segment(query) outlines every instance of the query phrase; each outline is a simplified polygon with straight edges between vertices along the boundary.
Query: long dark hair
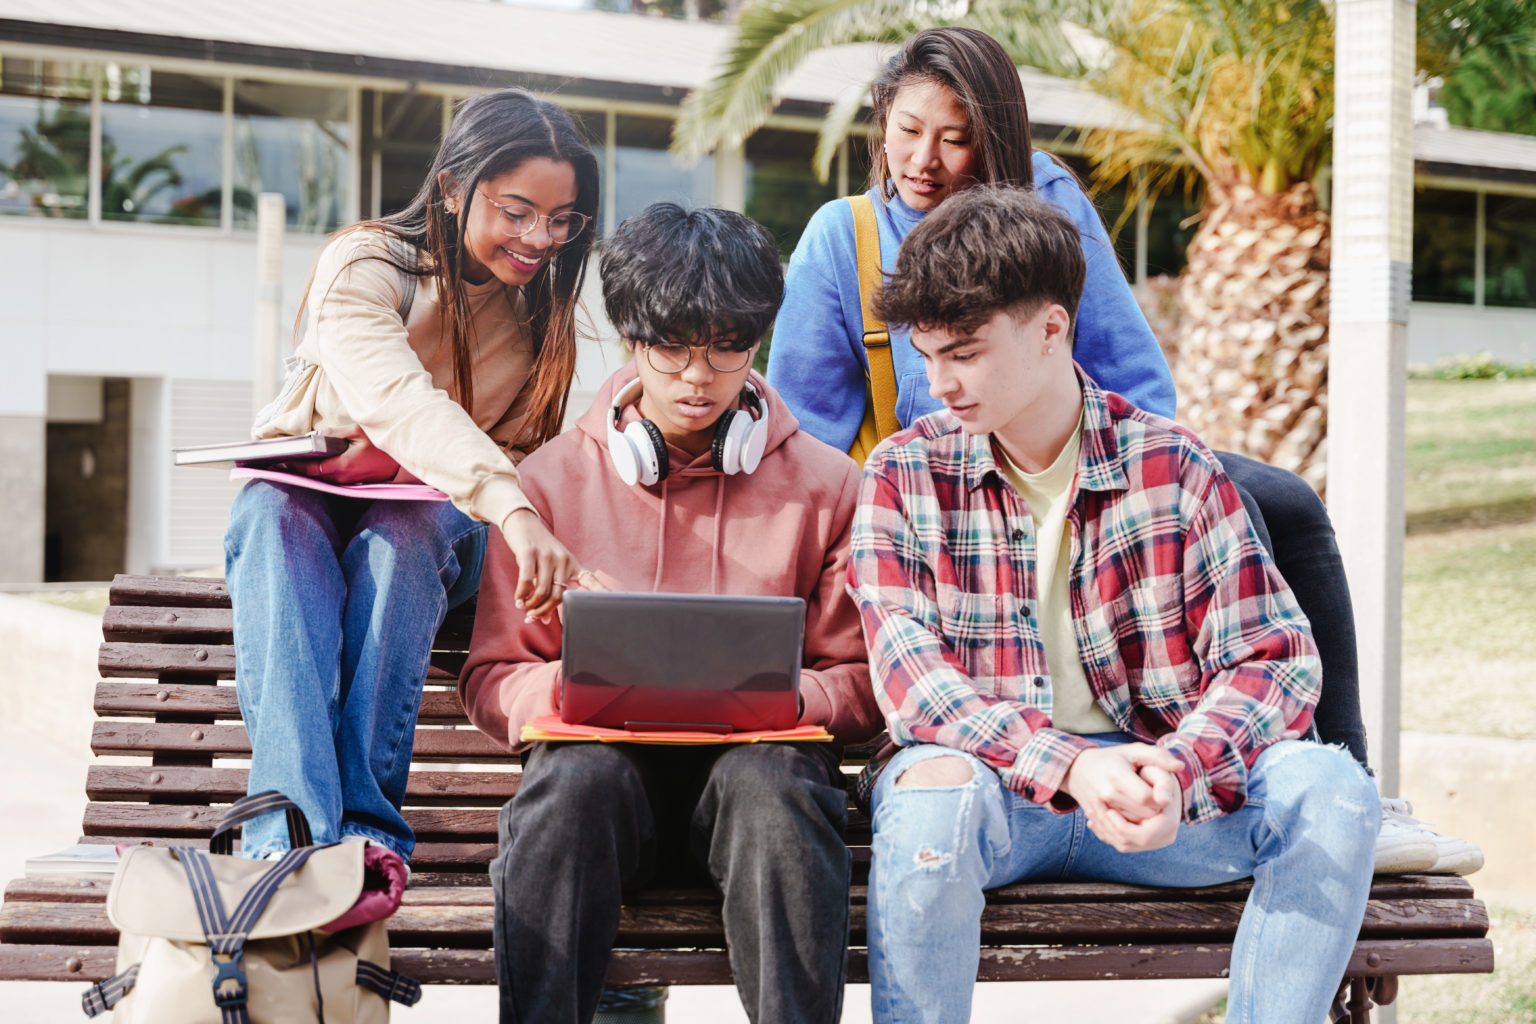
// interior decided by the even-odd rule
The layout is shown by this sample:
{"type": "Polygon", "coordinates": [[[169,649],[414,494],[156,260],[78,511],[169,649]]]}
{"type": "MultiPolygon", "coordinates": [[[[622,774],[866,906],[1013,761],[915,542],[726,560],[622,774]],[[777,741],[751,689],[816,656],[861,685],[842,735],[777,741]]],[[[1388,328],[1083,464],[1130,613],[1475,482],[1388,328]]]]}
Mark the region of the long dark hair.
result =
{"type": "Polygon", "coordinates": [[[968,116],[982,182],[1032,186],[1032,148],[1027,104],[1016,66],[1001,45],[987,33],[971,28],[950,26],[922,30],[907,41],[872,86],[873,124],[876,130],[870,137],[870,187],[877,187],[887,201],[895,194],[883,144],[893,98],[901,86],[927,81],[943,85],[953,93],[968,116]]]}
{"type": "Polygon", "coordinates": [[[556,248],[553,255],[523,288],[535,358],[530,382],[529,421],[517,443],[535,446],[560,432],[576,360],[575,311],[595,233],[599,182],[598,163],[567,114],[559,107],[515,88],[471,96],[461,102],[420,190],[403,209],[384,218],[363,222],[348,230],[377,229],[407,244],[388,247],[388,260],[406,274],[436,279],[443,333],[452,346],[453,397],[468,410],[472,407],[472,320],[463,287],[466,253],[462,243],[474,192],[480,182],[512,171],[529,159],[545,158],[573,166],[578,190],[575,209],[589,218],[582,233],[556,248]],[[448,211],[444,180],[461,199],[456,216],[448,211]]]}

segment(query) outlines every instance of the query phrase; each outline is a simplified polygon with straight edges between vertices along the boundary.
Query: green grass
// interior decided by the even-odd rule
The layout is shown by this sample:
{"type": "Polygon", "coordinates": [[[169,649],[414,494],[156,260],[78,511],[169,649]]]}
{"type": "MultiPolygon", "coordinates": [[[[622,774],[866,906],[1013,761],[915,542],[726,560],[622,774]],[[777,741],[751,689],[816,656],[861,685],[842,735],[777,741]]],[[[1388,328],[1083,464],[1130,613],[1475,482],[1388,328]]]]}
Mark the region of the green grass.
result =
{"type": "Polygon", "coordinates": [[[1413,380],[1408,384],[1406,427],[1406,504],[1410,533],[1536,519],[1536,379],[1525,378],[1506,380],[1413,380]]]}
{"type": "MultiPolygon", "coordinates": [[[[1498,906],[1489,906],[1490,935],[1495,947],[1495,972],[1491,975],[1433,975],[1401,977],[1397,1002],[1399,1024],[1536,1024],[1536,913],[1526,913],[1498,906]]],[[[1199,1017],[1195,1024],[1225,1024],[1225,1003],[1199,1017]]]]}
{"type": "Polygon", "coordinates": [[[1489,906],[1490,933],[1495,949],[1495,972],[1491,975],[1451,975],[1404,977],[1400,980],[1398,1024],[1536,1024],[1536,913],[1525,913],[1498,906],[1489,906]]]}
{"type": "Polygon", "coordinates": [[[97,618],[101,617],[108,603],[108,591],[104,589],[77,590],[56,590],[29,592],[18,592],[14,596],[22,597],[40,602],[87,613],[97,618]]]}
{"type": "Polygon", "coordinates": [[[1536,677],[1528,670],[1529,655],[1536,643],[1536,378],[1499,380],[1411,380],[1407,389],[1406,494],[1408,528],[1404,556],[1403,722],[1435,722],[1433,731],[1536,740],[1536,677]]]}

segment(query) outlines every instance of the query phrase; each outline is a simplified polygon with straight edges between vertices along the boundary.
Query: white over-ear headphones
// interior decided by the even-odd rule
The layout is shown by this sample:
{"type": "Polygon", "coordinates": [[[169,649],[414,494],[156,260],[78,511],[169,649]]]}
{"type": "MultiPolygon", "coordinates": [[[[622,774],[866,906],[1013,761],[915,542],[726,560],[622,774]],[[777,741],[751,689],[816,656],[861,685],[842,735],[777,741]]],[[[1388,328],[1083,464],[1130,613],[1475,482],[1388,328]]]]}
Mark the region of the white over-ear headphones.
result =
{"type": "MultiPolygon", "coordinates": [[[[623,412],[632,400],[629,395],[642,387],[637,377],[616,394],[607,427],[608,451],[616,472],[626,484],[652,485],[666,478],[670,469],[665,439],[655,424],[643,417],[620,429],[623,412]]],[[[753,473],[759,466],[768,440],[769,419],[767,406],[749,379],[739,396],[744,409],[728,410],[717,422],[711,448],[711,462],[715,468],[728,475],[753,473]]]]}

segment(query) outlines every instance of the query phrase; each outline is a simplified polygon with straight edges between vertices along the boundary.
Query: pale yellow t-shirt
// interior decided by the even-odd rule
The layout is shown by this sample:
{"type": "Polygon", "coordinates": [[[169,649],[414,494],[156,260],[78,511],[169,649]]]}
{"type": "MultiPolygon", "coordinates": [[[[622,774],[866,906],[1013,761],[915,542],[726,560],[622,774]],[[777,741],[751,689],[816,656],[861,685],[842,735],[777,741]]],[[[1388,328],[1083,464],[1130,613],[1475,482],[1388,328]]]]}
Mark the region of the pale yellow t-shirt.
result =
{"type": "Polygon", "coordinates": [[[1076,492],[1076,472],[1081,447],[1082,419],[1054,463],[1039,473],[1029,475],[1012,462],[999,446],[994,446],[1001,471],[1027,503],[1035,524],[1037,621],[1046,655],[1052,694],[1052,726],[1078,735],[1116,731],[1117,727],[1096,703],[1082,667],[1070,606],[1071,536],[1067,515],[1076,492]]]}

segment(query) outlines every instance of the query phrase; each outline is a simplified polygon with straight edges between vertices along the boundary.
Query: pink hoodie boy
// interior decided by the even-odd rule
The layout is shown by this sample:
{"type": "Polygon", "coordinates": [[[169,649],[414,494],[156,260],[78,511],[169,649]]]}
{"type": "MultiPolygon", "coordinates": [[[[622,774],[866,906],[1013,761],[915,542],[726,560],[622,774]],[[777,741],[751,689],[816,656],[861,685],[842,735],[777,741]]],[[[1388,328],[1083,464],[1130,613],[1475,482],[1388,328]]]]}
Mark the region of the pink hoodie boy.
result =
{"type": "MultiPolygon", "coordinates": [[[[612,375],[579,423],[529,456],[520,467],[524,492],[556,537],[611,590],[797,596],[807,601],[801,723],[824,725],[841,745],[868,740],[884,726],[873,696],[859,619],[844,586],[851,528],[860,474],[846,455],[804,433],[780,397],[753,371],[751,379],[765,403],[771,426],[763,459],[755,473],[727,476],[714,468],[707,454],[696,458],[670,446],[671,474],[654,486],[625,485],[609,462],[606,433],[614,394],[637,376],[632,364],[612,375]]],[[[561,676],[559,623],[527,623],[512,601],[518,572],[506,544],[489,542],[468,658],[459,678],[459,694],[471,722],[498,742],[516,750],[523,723],[558,709],[561,676]]],[[[625,412],[625,423],[640,417],[633,403],[625,412]]],[[[686,654],[688,637],[678,637],[679,654],[686,654]]]]}

